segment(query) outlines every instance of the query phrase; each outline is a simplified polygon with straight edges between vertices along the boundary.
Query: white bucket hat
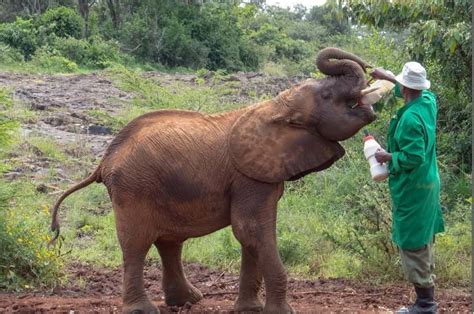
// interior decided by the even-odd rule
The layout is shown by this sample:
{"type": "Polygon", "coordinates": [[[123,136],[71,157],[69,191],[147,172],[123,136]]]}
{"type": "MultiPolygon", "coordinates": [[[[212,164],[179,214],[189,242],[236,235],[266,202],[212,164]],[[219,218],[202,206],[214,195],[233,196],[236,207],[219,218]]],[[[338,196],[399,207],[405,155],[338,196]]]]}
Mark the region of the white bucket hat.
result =
{"type": "Polygon", "coordinates": [[[403,67],[402,72],[396,76],[396,81],[402,85],[409,88],[416,90],[422,90],[430,88],[430,81],[426,79],[426,70],[422,65],[417,62],[407,62],[403,67]]]}

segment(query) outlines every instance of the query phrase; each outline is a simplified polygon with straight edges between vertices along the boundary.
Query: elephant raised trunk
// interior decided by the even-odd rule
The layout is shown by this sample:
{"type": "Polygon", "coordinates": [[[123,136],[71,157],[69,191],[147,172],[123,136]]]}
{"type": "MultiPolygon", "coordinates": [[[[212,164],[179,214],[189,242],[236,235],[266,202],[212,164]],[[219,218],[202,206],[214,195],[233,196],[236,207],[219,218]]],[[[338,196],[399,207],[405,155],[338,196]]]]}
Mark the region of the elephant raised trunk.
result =
{"type": "Polygon", "coordinates": [[[364,75],[366,68],[371,66],[360,58],[350,53],[334,48],[329,47],[321,50],[316,59],[316,66],[322,73],[331,76],[340,77],[350,84],[344,84],[345,88],[341,92],[341,96],[345,98],[356,98],[360,96],[360,91],[366,87],[366,83],[364,75]]]}

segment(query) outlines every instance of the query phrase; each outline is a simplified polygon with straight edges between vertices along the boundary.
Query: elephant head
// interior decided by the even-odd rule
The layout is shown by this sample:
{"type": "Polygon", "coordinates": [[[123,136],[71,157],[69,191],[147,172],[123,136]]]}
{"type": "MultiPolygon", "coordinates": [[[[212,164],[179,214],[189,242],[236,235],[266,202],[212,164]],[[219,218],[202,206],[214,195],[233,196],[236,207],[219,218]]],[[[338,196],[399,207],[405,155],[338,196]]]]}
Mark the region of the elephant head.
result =
{"type": "Polygon", "coordinates": [[[371,106],[357,105],[358,99],[368,92],[364,75],[367,64],[357,56],[335,48],[326,48],[320,52],[316,60],[316,64],[320,71],[329,76],[321,80],[310,79],[279,94],[276,98],[250,107],[233,125],[229,141],[232,160],[237,169],[245,175],[264,182],[278,182],[297,179],[311,172],[320,171],[327,168],[344,155],[344,148],[337,142],[349,138],[358,132],[361,128],[375,120],[376,116],[371,106]]]}

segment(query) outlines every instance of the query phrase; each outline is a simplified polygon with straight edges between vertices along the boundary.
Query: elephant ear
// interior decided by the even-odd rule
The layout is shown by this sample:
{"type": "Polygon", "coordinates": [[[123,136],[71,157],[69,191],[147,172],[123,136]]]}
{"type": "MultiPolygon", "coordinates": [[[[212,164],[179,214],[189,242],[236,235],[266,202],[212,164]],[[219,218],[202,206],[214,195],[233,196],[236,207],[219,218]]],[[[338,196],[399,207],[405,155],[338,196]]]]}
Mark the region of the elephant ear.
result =
{"type": "Polygon", "coordinates": [[[327,140],[317,133],[304,128],[302,123],[286,112],[281,112],[289,109],[280,109],[277,105],[270,103],[253,107],[239,117],[232,127],[229,140],[231,158],[238,171],[249,177],[263,182],[272,183],[290,180],[295,180],[311,172],[324,170],[344,155],[345,151],[339,143],[327,140]]]}

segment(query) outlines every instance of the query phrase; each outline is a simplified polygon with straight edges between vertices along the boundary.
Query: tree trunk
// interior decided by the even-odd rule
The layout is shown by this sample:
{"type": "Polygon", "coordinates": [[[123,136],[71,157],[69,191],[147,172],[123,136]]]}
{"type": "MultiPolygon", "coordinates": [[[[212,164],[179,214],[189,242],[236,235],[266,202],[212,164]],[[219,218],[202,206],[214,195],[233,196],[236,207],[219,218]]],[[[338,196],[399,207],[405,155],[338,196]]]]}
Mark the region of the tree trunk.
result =
{"type": "Polygon", "coordinates": [[[89,34],[89,25],[88,21],[89,15],[89,5],[88,0],[78,0],[78,7],[80,15],[81,15],[84,20],[84,25],[83,36],[86,38],[88,38],[89,34]]]}
{"type": "Polygon", "coordinates": [[[107,0],[107,4],[109,8],[110,14],[114,28],[117,29],[119,28],[120,22],[120,0],[107,0]]]}

